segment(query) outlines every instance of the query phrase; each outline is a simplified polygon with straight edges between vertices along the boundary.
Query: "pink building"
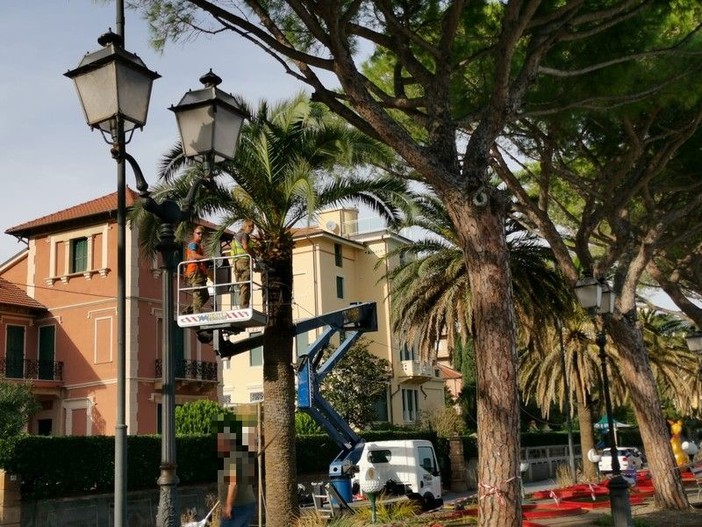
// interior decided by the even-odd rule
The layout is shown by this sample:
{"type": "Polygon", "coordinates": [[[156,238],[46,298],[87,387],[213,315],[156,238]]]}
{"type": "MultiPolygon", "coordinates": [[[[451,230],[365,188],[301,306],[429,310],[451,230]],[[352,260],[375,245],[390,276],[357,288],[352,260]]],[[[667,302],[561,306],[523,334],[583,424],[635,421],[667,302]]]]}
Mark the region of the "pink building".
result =
{"type": "MultiPolygon", "coordinates": [[[[29,425],[29,433],[60,435],[113,435],[117,405],[116,396],[117,310],[117,249],[116,194],[112,194],[9,228],[5,232],[25,242],[27,248],[0,266],[0,381],[29,382],[43,407],[29,425]]],[[[126,418],[128,434],[150,434],[159,432],[161,389],[161,347],[163,319],[161,272],[157,258],[144,258],[139,251],[137,229],[127,226],[126,325],[126,418]]],[[[217,361],[211,346],[199,343],[191,331],[177,329],[174,347],[177,387],[176,404],[203,398],[217,400],[218,386],[217,361]]],[[[139,195],[127,188],[127,206],[131,207],[139,195]]]]}

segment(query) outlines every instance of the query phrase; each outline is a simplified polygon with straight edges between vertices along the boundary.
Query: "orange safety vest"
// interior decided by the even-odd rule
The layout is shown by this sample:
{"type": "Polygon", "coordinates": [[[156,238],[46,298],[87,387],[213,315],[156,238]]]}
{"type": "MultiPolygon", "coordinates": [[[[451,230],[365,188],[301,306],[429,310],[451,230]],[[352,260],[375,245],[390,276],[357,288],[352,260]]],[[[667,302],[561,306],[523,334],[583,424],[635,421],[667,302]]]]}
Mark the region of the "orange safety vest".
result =
{"type": "MultiPolygon", "coordinates": [[[[186,261],[193,260],[198,260],[205,256],[200,245],[193,242],[191,242],[186,246],[185,257],[186,261]],[[191,249],[191,245],[195,245],[198,249],[191,249]]],[[[199,270],[202,274],[207,274],[207,265],[201,261],[199,262],[191,262],[186,265],[185,276],[190,277],[195,274],[199,270]]]]}

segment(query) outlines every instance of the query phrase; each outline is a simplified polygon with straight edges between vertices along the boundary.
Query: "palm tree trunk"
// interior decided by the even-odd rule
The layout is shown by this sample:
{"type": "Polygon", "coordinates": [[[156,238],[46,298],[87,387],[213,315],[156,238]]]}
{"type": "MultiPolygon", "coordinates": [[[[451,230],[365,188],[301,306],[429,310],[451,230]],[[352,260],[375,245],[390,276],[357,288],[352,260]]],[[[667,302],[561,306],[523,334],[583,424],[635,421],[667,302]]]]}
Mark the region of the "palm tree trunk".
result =
{"type": "Polygon", "coordinates": [[[295,374],[292,364],[292,345],[294,336],[292,320],[292,251],[289,258],[266,263],[268,268],[265,287],[266,295],[264,302],[267,308],[268,320],[264,335],[263,353],[264,359],[263,373],[264,407],[263,423],[265,455],[266,527],[291,527],[298,515],[295,428],[295,374]]]}
{"type": "Polygon", "coordinates": [[[462,241],[471,286],[474,337],[476,356],[478,396],[478,435],[479,457],[478,471],[479,481],[479,525],[483,527],[516,527],[522,524],[519,473],[520,446],[519,441],[519,404],[516,371],[517,361],[511,275],[507,256],[508,252],[504,231],[504,216],[489,206],[472,208],[463,200],[447,204],[462,241]]]}
{"type": "Polygon", "coordinates": [[[609,361],[611,375],[623,377],[628,388],[640,431],[654,486],[654,503],[662,509],[683,510],[690,507],[669,441],[669,430],[661,410],[661,404],[656,388],[656,383],[648,361],[648,357],[642,334],[635,321],[623,317],[610,319],[607,325],[609,333],[616,345],[620,356],[619,365],[609,361]]]}
{"type": "Polygon", "coordinates": [[[589,394],[579,386],[575,390],[578,419],[580,431],[580,441],[582,456],[582,479],[586,482],[596,482],[598,477],[597,464],[588,460],[587,453],[596,447],[594,435],[594,423],[592,415],[592,402],[589,394]]]}

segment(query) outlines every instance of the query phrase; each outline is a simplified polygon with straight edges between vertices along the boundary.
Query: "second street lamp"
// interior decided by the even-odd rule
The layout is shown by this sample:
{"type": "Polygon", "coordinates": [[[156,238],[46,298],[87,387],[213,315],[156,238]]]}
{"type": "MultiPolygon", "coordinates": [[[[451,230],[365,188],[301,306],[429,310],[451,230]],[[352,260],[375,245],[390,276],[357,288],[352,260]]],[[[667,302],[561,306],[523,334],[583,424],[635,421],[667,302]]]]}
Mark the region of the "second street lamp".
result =
{"type": "MultiPolygon", "coordinates": [[[[608,483],[611,511],[615,527],[632,527],[633,523],[628,493],[629,484],[622,476],[618,456],[618,451],[614,429],[614,421],[609,384],[609,378],[607,369],[606,336],[604,322],[603,320],[597,333],[596,340],[599,350],[599,356],[602,374],[602,390],[605,401],[605,409],[607,414],[608,432],[612,462],[612,477],[608,483]]],[[[586,277],[578,281],[575,288],[576,295],[581,306],[587,310],[594,322],[597,315],[606,316],[612,313],[614,306],[614,293],[607,282],[603,280],[599,281],[591,277],[586,277]]]]}

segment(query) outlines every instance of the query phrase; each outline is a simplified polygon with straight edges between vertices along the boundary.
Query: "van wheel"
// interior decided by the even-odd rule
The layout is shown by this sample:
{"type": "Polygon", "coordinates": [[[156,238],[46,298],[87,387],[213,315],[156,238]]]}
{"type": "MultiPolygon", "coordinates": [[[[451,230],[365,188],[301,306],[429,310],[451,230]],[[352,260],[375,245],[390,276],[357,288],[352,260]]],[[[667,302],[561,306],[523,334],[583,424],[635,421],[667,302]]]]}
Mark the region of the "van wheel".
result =
{"type": "Polygon", "coordinates": [[[421,498],[421,506],[423,511],[428,511],[434,508],[435,501],[434,497],[431,493],[427,492],[421,498]]]}

